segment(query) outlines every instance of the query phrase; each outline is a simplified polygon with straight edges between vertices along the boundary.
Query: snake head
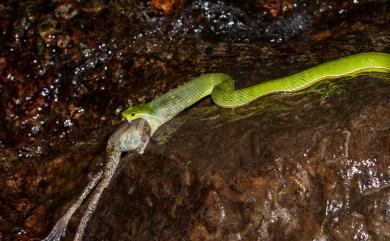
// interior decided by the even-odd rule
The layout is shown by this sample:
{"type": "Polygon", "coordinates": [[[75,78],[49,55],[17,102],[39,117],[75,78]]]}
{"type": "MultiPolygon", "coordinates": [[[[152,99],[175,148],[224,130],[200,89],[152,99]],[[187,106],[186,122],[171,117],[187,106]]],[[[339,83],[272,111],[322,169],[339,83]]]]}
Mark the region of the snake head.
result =
{"type": "Polygon", "coordinates": [[[142,118],[146,120],[150,116],[152,111],[148,104],[139,104],[139,105],[131,107],[122,112],[122,115],[129,121],[135,120],[141,118],[142,118]]]}

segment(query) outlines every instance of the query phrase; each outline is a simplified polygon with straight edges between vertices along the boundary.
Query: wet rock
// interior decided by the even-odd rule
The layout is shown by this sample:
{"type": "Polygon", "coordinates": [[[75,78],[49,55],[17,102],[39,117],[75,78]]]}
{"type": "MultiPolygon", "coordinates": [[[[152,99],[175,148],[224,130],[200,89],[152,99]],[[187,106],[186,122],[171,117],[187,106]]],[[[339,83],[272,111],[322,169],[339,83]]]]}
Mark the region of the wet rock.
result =
{"type": "Polygon", "coordinates": [[[103,9],[107,7],[104,2],[105,1],[99,0],[82,0],[81,2],[80,0],[81,8],[82,10],[90,14],[96,14],[96,15],[100,13],[103,9]]]}
{"type": "Polygon", "coordinates": [[[48,15],[50,16],[46,16],[42,17],[41,21],[38,26],[38,31],[45,43],[50,44],[52,43],[55,38],[55,34],[57,33],[57,22],[53,17],[53,16],[48,15]]]}
{"type": "Polygon", "coordinates": [[[390,136],[390,83],[380,78],[359,77],[348,81],[335,81],[342,86],[328,95],[321,95],[321,89],[330,89],[331,83],[320,85],[303,95],[266,97],[246,107],[230,110],[204,107],[194,108],[163,126],[157,131],[151,144],[144,155],[129,156],[123,160],[118,176],[103,195],[101,202],[87,229],[85,240],[103,240],[107,239],[136,240],[305,240],[323,239],[340,240],[388,240],[390,236],[387,211],[388,207],[390,136]]]}
{"type": "MultiPolygon", "coordinates": [[[[165,3],[172,3],[172,13],[157,10],[147,1],[130,1],[55,0],[51,1],[1,1],[0,6],[0,165],[0,240],[30,239],[44,236],[87,182],[88,173],[92,174],[103,160],[106,139],[121,120],[120,113],[127,106],[145,102],[190,79],[207,72],[225,72],[240,80],[237,86],[244,86],[297,72],[311,66],[342,56],[365,51],[389,52],[389,13],[386,1],[314,1],[296,0],[270,1],[266,0],[246,1],[230,0],[152,1],[164,9],[165,3]]],[[[217,176],[214,181],[196,188],[193,183],[202,183],[195,171],[177,172],[176,179],[153,184],[150,189],[138,196],[130,195],[140,189],[129,187],[119,194],[128,193],[124,198],[132,198],[147,208],[138,212],[149,211],[158,203],[162,189],[165,198],[175,200],[160,206],[164,212],[157,212],[154,220],[149,223],[153,226],[162,227],[176,221],[178,226],[193,223],[190,237],[197,240],[204,236],[219,237],[230,227],[234,233],[227,234],[228,239],[242,239],[242,233],[249,216],[236,208],[237,204],[224,196],[240,200],[235,193],[226,188],[226,178],[217,176]],[[195,209],[201,217],[196,223],[183,216],[183,212],[190,213],[195,209]],[[184,223],[176,219],[166,220],[167,209],[172,217],[183,217],[184,223]],[[211,190],[214,185],[227,193],[222,195],[221,191],[211,190]],[[179,176],[183,187],[176,187],[179,176]],[[196,203],[188,203],[200,198],[205,198],[196,203]],[[176,193],[179,198],[171,198],[176,193]]],[[[370,179],[372,174],[381,184],[385,178],[381,173],[380,162],[371,159],[367,162],[353,161],[346,162],[342,171],[343,176],[364,175],[364,180],[352,185],[351,189],[357,196],[360,190],[367,190],[366,206],[350,212],[355,218],[353,222],[343,219],[337,223],[328,223],[337,230],[332,235],[342,238],[350,236],[351,232],[344,233],[343,229],[352,223],[357,230],[370,231],[370,237],[386,240],[389,234],[387,225],[388,196],[376,191],[377,183],[370,179]],[[373,215],[364,225],[362,217],[373,215]],[[359,170],[361,174],[349,170],[359,170]]],[[[258,217],[252,227],[261,227],[263,237],[272,237],[279,226],[288,234],[294,233],[299,220],[289,208],[270,209],[270,201],[263,205],[262,217],[274,217],[275,223],[261,223],[258,217]]],[[[336,193],[330,188],[322,194],[332,201],[329,205],[329,213],[337,217],[346,201],[341,191],[336,193]]],[[[296,186],[290,186],[289,192],[305,193],[311,189],[311,171],[297,171],[296,186]]],[[[313,234],[324,226],[317,221],[319,208],[315,205],[304,210],[304,225],[311,225],[313,234]]],[[[342,189],[334,180],[341,174],[331,173],[324,167],[315,170],[322,183],[342,189]]],[[[244,181],[247,186],[269,186],[277,189],[281,184],[271,177],[244,181]]],[[[360,119],[353,124],[363,132],[351,132],[351,137],[366,133],[365,125],[375,126],[374,122],[367,123],[360,119]]],[[[125,216],[122,221],[137,230],[149,220],[139,220],[133,224],[125,216]]],[[[176,129],[172,127],[170,132],[156,142],[164,146],[176,129]]],[[[181,160],[179,156],[163,154],[160,159],[169,164],[171,160],[181,160]]],[[[388,138],[384,134],[376,139],[376,146],[388,145],[388,138]]],[[[244,194],[254,200],[266,194],[255,190],[244,194]]],[[[163,171],[170,166],[161,166],[150,152],[150,162],[163,171]]],[[[322,90],[319,94],[325,97],[338,90],[335,85],[331,90],[322,90]]],[[[326,101],[321,101],[321,108],[331,108],[331,113],[338,112],[326,101]]],[[[253,112],[228,117],[238,121],[253,112]]],[[[373,146],[370,139],[360,143],[365,148],[373,146]]],[[[350,196],[347,203],[352,206],[356,196],[350,196]]],[[[209,100],[197,106],[213,106],[209,100]]],[[[342,128],[337,136],[347,137],[342,128]]],[[[74,227],[80,218],[76,216],[72,221],[74,227]]],[[[107,212],[115,210],[114,201],[107,212]]],[[[204,135],[205,140],[211,140],[215,137],[204,135]]],[[[178,129],[182,123],[173,121],[178,129]]],[[[330,139],[322,145],[332,145],[330,139]]],[[[285,111],[290,107],[278,106],[285,111]]],[[[171,168],[175,169],[175,163],[171,161],[171,168]]],[[[118,232],[124,232],[118,225],[118,232]]],[[[118,207],[123,208],[119,199],[118,207]]],[[[175,237],[183,237],[179,232],[175,237]]]]}
{"type": "Polygon", "coordinates": [[[55,16],[58,18],[62,18],[68,20],[74,17],[78,14],[79,10],[79,8],[77,4],[75,3],[63,3],[59,5],[58,5],[55,10],[55,16]]]}
{"type": "Polygon", "coordinates": [[[152,7],[166,14],[170,14],[174,11],[178,9],[182,9],[186,3],[188,1],[186,0],[153,0],[151,3],[152,7]]]}

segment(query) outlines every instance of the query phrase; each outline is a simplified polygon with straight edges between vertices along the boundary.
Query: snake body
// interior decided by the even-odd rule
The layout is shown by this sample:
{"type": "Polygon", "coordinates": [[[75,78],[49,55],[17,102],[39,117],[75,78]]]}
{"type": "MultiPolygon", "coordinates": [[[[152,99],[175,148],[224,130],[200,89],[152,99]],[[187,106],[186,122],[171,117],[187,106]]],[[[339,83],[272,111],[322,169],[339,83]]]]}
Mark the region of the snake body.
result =
{"type": "Polygon", "coordinates": [[[243,106],[264,95],[276,92],[295,92],[310,86],[324,79],[352,76],[367,72],[390,72],[390,54],[380,53],[363,53],[343,58],[325,63],[293,75],[258,84],[244,89],[234,90],[234,80],[228,75],[221,73],[204,74],[162,95],[147,103],[128,108],[122,113],[131,123],[122,126],[111,136],[107,146],[108,160],[104,171],[99,171],[84,189],[82,194],[58,221],[44,241],[59,241],[65,234],[68,223],[73,214],[93,190],[91,199],[80,223],[74,240],[81,240],[87,223],[95,209],[102,193],[109,184],[120,161],[121,153],[135,150],[142,154],[149,141],[150,136],[162,125],[182,111],[204,97],[211,94],[213,100],[219,107],[232,108],[243,106]],[[149,126],[145,125],[147,121],[149,126]]]}
{"type": "Polygon", "coordinates": [[[390,54],[374,52],[369,52],[349,56],[324,63],[298,73],[288,76],[257,84],[246,88],[234,90],[234,81],[229,75],[221,73],[211,73],[202,75],[176,88],[171,90],[148,103],[139,105],[126,109],[122,114],[129,121],[141,118],[145,119],[150,125],[152,134],[162,125],[190,106],[206,96],[211,95],[215,104],[224,108],[236,108],[247,104],[260,97],[271,93],[280,92],[295,92],[308,87],[322,80],[342,77],[353,76],[363,73],[370,72],[390,72],[390,54]]]}

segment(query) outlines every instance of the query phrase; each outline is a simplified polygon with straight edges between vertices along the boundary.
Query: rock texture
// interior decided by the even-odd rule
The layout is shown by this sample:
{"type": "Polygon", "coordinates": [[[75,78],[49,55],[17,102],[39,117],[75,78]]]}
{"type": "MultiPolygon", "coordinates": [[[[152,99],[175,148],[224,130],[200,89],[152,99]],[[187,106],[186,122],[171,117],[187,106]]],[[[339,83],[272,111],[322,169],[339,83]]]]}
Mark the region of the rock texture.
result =
{"type": "MultiPolygon", "coordinates": [[[[77,197],[90,178],[103,166],[107,139],[122,120],[120,112],[128,106],[148,101],[174,87],[203,73],[224,72],[233,76],[241,87],[297,72],[320,63],[351,54],[370,51],[390,52],[390,20],[389,3],[385,0],[325,0],[319,1],[297,0],[195,0],[111,1],[5,0],[0,5],[0,241],[31,240],[44,237],[77,197]]],[[[343,87],[340,81],[301,95],[281,99],[268,97],[245,108],[232,111],[216,109],[208,100],[188,111],[162,128],[144,156],[124,159],[115,181],[107,192],[87,230],[87,240],[203,240],[251,240],[255,237],[264,240],[294,240],[326,237],[330,240],[387,240],[389,236],[389,175],[388,86],[381,77],[373,81],[364,78],[343,87]]],[[[82,214],[78,213],[71,221],[65,240],[71,240],[82,214]]]]}
{"type": "Polygon", "coordinates": [[[335,240],[389,240],[390,228],[388,215],[390,195],[390,83],[376,78],[359,77],[349,81],[335,83],[340,86],[327,96],[319,94],[323,90],[330,90],[332,83],[324,84],[305,94],[294,96],[268,97],[246,107],[233,110],[200,107],[190,110],[160,129],[144,155],[124,159],[117,178],[103,196],[97,212],[90,223],[85,240],[335,240]]]}

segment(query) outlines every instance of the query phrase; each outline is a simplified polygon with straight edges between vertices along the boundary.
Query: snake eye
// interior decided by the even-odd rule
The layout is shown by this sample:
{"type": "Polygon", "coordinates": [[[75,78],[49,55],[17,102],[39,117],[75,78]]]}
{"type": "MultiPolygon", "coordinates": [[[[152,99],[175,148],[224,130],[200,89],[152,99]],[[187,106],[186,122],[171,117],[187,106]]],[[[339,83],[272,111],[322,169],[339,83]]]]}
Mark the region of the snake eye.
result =
{"type": "Polygon", "coordinates": [[[135,116],[135,113],[132,113],[131,116],[135,116]]]}

